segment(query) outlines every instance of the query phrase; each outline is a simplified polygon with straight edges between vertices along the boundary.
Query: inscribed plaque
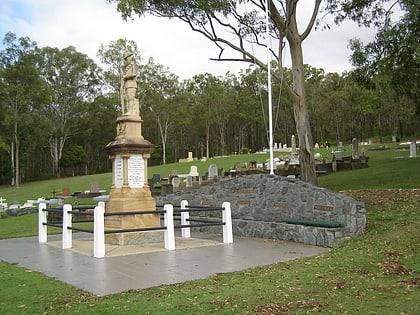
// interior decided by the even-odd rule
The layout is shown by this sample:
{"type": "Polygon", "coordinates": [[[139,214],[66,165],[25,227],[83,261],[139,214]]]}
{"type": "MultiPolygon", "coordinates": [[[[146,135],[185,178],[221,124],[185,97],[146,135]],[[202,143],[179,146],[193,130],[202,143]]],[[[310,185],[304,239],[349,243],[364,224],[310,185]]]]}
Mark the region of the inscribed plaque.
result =
{"type": "Polygon", "coordinates": [[[132,155],[128,160],[128,167],[127,165],[128,173],[128,183],[130,188],[142,188],[144,185],[144,160],[142,156],[143,155],[132,155]]]}
{"type": "Polygon", "coordinates": [[[123,158],[122,160],[121,156],[118,155],[115,157],[114,164],[114,183],[116,188],[122,188],[123,184],[123,158]]]}

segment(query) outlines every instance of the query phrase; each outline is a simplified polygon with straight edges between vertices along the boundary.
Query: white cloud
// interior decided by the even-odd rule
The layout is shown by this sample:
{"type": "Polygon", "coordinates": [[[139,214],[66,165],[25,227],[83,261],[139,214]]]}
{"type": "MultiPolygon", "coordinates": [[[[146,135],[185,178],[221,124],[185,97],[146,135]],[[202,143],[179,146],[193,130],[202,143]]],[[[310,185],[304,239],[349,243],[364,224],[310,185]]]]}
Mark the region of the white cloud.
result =
{"type": "MultiPolygon", "coordinates": [[[[208,72],[218,75],[223,75],[228,71],[236,72],[241,68],[247,68],[249,64],[218,62],[208,60],[218,56],[218,49],[211,43],[198,34],[190,30],[188,25],[179,21],[153,17],[137,18],[132,21],[124,22],[114,5],[108,5],[105,0],[1,0],[0,28],[2,32],[11,31],[20,36],[26,36],[37,42],[39,46],[48,46],[62,48],[72,45],[79,51],[87,54],[92,58],[96,58],[96,54],[100,44],[107,44],[112,40],[125,38],[136,41],[140,52],[144,59],[152,57],[159,63],[170,68],[173,73],[183,78],[190,78],[195,74],[208,72]],[[20,4],[18,13],[12,9],[15,4],[20,4]]],[[[328,72],[341,72],[350,68],[348,57],[350,52],[347,46],[349,38],[373,33],[368,30],[358,30],[356,26],[349,23],[328,31],[311,33],[304,43],[304,52],[305,62],[315,67],[322,68],[328,72]]]]}

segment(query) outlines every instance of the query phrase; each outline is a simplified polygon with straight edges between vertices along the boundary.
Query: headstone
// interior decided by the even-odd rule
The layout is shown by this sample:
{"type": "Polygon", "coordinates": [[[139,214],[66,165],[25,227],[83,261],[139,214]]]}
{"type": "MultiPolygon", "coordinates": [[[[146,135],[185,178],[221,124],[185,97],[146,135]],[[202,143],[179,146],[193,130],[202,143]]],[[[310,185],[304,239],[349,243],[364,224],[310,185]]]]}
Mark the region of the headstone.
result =
{"type": "Polygon", "coordinates": [[[68,187],[63,187],[65,188],[62,188],[61,196],[66,197],[71,195],[70,190],[68,187]]]}
{"type": "Polygon", "coordinates": [[[99,184],[95,182],[91,182],[89,187],[90,187],[89,191],[92,193],[99,193],[100,189],[100,188],[99,184]]]}
{"type": "Polygon", "coordinates": [[[149,186],[153,189],[155,184],[161,182],[161,179],[160,174],[153,174],[153,175],[149,182],[149,186]]]}
{"type": "Polygon", "coordinates": [[[319,149],[319,144],[317,143],[315,143],[315,147],[314,145],[315,149],[319,149]]]}
{"type": "Polygon", "coordinates": [[[410,158],[415,158],[416,156],[416,142],[415,140],[411,140],[410,145],[410,158]]]}
{"type": "Polygon", "coordinates": [[[393,135],[392,138],[392,142],[397,142],[396,135],[393,135]]]}
{"type": "Polygon", "coordinates": [[[338,146],[340,148],[342,148],[344,146],[342,141],[339,141],[338,146]]]}
{"type": "Polygon", "coordinates": [[[218,169],[216,164],[211,164],[208,169],[208,178],[217,178],[218,176],[218,169]]]}
{"type": "Polygon", "coordinates": [[[194,177],[195,177],[199,176],[198,169],[197,171],[197,166],[193,165],[190,167],[190,171],[188,175],[194,177]]]}
{"type": "Polygon", "coordinates": [[[178,189],[181,181],[180,182],[180,178],[177,176],[176,176],[172,178],[171,183],[174,189],[178,189]]]}
{"type": "Polygon", "coordinates": [[[358,143],[358,142],[357,138],[353,138],[352,141],[352,159],[355,160],[359,160],[358,143]]]}
{"type": "Polygon", "coordinates": [[[289,165],[298,165],[299,163],[299,157],[297,153],[296,144],[295,136],[293,135],[292,134],[291,141],[292,150],[291,152],[290,161],[289,165]]]}
{"type": "Polygon", "coordinates": [[[189,161],[193,161],[193,152],[189,151],[188,154],[188,159],[189,161]]]}
{"type": "Polygon", "coordinates": [[[342,151],[334,151],[332,152],[334,160],[339,160],[339,161],[343,160],[343,158],[342,151]]]}
{"type": "Polygon", "coordinates": [[[186,187],[188,188],[193,186],[193,180],[192,176],[188,175],[186,178],[186,187]]]}
{"type": "Polygon", "coordinates": [[[274,150],[278,150],[278,143],[276,142],[274,142],[274,150]]]}

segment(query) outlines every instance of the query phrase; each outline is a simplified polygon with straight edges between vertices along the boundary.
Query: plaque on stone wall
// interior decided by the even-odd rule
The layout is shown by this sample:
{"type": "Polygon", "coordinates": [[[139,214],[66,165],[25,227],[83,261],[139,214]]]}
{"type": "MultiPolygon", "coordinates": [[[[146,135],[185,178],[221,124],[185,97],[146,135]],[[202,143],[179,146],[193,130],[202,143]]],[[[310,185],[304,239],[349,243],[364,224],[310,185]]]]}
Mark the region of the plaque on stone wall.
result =
{"type": "Polygon", "coordinates": [[[115,157],[114,164],[114,183],[116,188],[122,188],[123,184],[123,158],[122,160],[121,156],[118,155],[115,157]]]}
{"type": "Polygon", "coordinates": [[[132,155],[128,160],[127,171],[128,169],[128,183],[130,188],[143,188],[144,184],[144,172],[145,174],[144,161],[142,155],[132,155]]]}
{"type": "Polygon", "coordinates": [[[314,210],[325,211],[333,211],[334,207],[333,206],[323,205],[315,204],[314,206],[314,210]]]}

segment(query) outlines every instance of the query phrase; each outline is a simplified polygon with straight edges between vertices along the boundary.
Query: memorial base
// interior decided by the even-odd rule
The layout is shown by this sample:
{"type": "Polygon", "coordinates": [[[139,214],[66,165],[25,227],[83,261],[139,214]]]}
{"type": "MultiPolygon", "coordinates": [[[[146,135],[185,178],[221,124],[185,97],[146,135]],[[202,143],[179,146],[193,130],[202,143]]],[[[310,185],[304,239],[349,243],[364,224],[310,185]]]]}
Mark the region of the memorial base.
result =
{"type": "Polygon", "coordinates": [[[153,243],[161,243],[163,248],[164,240],[164,231],[142,231],[140,232],[131,232],[123,233],[107,234],[105,237],[106,244],[117,245],[137,245],[153,243]]]}

